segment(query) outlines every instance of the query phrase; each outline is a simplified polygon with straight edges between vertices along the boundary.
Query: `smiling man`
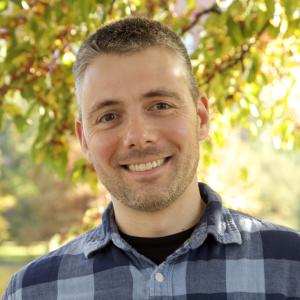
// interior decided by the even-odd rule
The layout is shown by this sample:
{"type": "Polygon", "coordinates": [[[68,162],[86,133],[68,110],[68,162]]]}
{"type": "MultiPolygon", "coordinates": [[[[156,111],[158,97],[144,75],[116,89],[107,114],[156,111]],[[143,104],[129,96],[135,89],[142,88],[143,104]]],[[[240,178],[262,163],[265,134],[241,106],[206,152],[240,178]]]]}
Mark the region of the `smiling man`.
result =
{"type": "Polygon", "coordinates": [[[84,42],[78,53],[74,69],[78,103],[80,111],[75,127],[84,155],[93,166],[99,178],[111,195],[111,202],[103,216],[102,225],[86,233],[57,250],[42,257],[26,266],[13,277],[3,299],[205,299],[295,299],[300,299],[300,235],[294,231],[259,220],[223,207],[220,197],[205,184],[197,182],[196,170],[199,158],[199,143],[207,137],[209,125],[207,98],[199,94],[186,49],[176,34],[160,23],[142,18],[127,18],[101,28],[84,42]]]}
{"type": "Polygon", "coordinates": [[[87,67],[82,82],[78,83],[80,90],[81,119],[77,121],[77,131],[85,156],[93,165],[99,178],[111,194],[117,223],[123,233],[147,237],[166,236],[190,228],[198,222],[202,209],[196,175],[196,171],[199,153],[198,142],[207,136],[208,122],[207,101],[203,96],[193,100],[186,77],[186,69],[183,62],[169,49],[156,46],[132,53],[119,54],[115,53],[106,53],[94,59],[92,64],[87,67]]]}

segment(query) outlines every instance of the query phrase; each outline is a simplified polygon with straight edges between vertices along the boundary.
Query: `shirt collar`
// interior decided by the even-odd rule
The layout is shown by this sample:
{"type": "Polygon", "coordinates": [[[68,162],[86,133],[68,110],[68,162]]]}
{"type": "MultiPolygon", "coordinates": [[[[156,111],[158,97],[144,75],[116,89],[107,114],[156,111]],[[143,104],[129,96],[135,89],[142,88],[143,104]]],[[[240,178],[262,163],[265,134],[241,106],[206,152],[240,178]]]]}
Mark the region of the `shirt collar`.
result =
{"type": "Polygon", "coordinates": [[[213,235],[216,240],[220,243],[225,244],[232,244],[230,243],[242,244],[241,234],[238,229],[229,209],[223,206],[221,197],[215,192],[207,185],[203,183],[199,183],[199,189],[201,197],[206,204],[206,207],[203,215],[199,222],[189,240],[191,247],[194,249],[200,246],[205,240],[209,234],[213,235]]]}
{"type": "MultiPolygon", "coordinates": [[[[228,208],[223,207],[221,197],[207,185],[203,183],[199,183],[199,189],[201,197],[206,204],[205,211],[199,222],[188,241],[191,248],[194,249],[202,245],[208,235],[209,234],[213,235],[216,240],[217,241],[223,244],[229,244],[231,243],[242,244],[241,235],[228,208]]],[[[111,241],[117,246],[125,250],[129,249],[130,247],[122,238],[121,240],[115,221],[112,203],[110,203],[102,216],[102,223],[87,234],[84,249],[84,254],[87,258],[94,252],[106,246],[111,241]]]]}
{"type": "Polygon", "coordinates": [[[111,201],[108,206],[102,215],[102,224],[99,225],[87,233],[83,251],[86,258],[87,257],[88,258],[92,253],[106,246],[111,240],[112,231],[111,229],[111,225],[116,228],[118,228],[117,227],[114,220],[113,219],[113,207],[111,201]]]}

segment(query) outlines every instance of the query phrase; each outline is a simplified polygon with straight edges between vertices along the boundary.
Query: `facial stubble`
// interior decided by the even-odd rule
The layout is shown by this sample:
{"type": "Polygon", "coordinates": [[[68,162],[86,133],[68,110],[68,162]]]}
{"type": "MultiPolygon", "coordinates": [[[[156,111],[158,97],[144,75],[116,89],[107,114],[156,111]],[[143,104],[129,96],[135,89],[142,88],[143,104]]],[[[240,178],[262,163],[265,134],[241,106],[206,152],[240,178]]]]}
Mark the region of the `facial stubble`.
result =
{"type": "Polygon", "coordinates": [[[147,184],[146,182],[138,188],[134,188],[126,182],[121,177],[117,179],[116,176],[107,174],[101,167],[99,164],[95,163],[94,166],[99,179],[115,200],[132,209],[145,212],[154,212],[166,208],[176,201],[185,191],[192,182],[195,177],[197,169],[199,157],[199,145],[195,137],[195,142],[192,151],[188,151],[182,159],[184,161],[179,161],[176,156],[170,158],[176,161],[167,162],[173,164],[172,172],[166,183],[161,183],[158,178],[157,182],[147,184]]]}

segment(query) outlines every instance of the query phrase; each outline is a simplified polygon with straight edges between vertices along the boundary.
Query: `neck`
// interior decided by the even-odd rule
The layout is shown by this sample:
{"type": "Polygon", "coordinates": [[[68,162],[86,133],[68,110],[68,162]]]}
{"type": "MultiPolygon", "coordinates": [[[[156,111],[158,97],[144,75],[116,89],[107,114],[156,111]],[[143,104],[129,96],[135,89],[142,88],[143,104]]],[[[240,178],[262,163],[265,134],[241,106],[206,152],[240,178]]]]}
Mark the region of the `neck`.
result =
{"type": "Polygon", "coordinates": [[[198,223],[204,211],[205,205],[201,198],[198,187],[197,180],[195,179],[180,197],[175,200],[171,205],[164,209],[153,212],[146,212],[135,210],[126,206],[116,199],[112,199],[115,214],[116,222],[120,230],[126,234],[139,237],[160,237],[169,235],[184,231],[192,227],[198,223]]]}

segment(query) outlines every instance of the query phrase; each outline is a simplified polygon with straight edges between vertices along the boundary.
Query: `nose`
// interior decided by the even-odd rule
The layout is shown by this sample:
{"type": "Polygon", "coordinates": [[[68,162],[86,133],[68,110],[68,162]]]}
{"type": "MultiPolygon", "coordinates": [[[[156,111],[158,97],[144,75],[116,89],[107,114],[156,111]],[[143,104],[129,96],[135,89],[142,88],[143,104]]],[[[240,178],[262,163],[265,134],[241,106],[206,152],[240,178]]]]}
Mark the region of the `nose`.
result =
{"type": "Polygon", "coordinates": [[[156,142],[157,140],[157,134],[155,129],[153,125],[150,120],[140,114],[135,114],[135,116],[132,116],[127,119],[126,126],[124,123],[123,142],[125,147],[127,148],[134,149],[132,148],[142,149],[156,142]]]}

